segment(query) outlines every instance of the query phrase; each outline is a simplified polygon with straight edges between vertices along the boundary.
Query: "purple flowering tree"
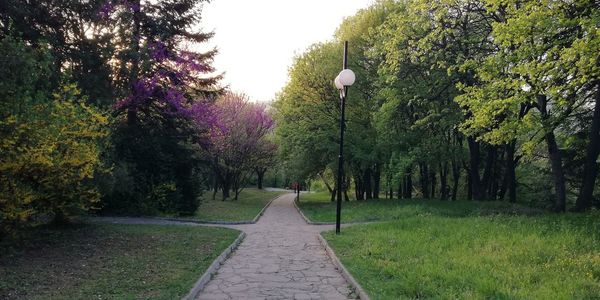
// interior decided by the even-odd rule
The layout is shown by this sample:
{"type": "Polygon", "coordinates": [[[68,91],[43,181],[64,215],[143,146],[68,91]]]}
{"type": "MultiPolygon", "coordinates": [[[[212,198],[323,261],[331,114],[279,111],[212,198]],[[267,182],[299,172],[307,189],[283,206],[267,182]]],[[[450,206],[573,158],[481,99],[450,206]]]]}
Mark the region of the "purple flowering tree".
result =
{"type": "Polygon", "coordinates": [[[116,105],[117,110],[126,112],[128,124],[133,125],[137,123],[140,111],[152,109],[165,116],[191,118],[201,123],[210,123],[211,119],[207,114],[212,101],[221,91],[217,84],[221,77],[209,75],[215,71],[211,64],[217,50],[208,51],[203,53],[192,51],[185,46],[206,42],[213,34],[193,31],[189,29],[200,22],[200,4],[205,1],[191,0],[162,0],[152,1],[130,0],[107,0],[96,13],[113,32],[113,39],[115,43],[115,71],[116,85],[121,87],[122,98],[116,105]]]}
{"type": "Polygon", "coordinates": [[[211,65],[216,50],[205,52],[194,51],[194,45],[207,41],[213,34],[195,31],[200,20],[200,4],[205,1],[193,0],[106,0],[96,13],[106,30],[111,32],[113,78],[119,99],[114,106],[119,121],[113,135],[116,163],[124,177],[122,181],[129,180],[133,183],[118,190],[107,199],[107,206],[121,207],[123,202],[132,202],[133,210],[156,209],[184,213],[194,213],[197,208],[203,180],[208,176],[209,167],[202,148],[208,149],[210,145],[209,133],[219,123],[212,104],[222,91],[218,84],[220,76],[213,76],[214,70],[211,65]]]}
{"type": "Polygon", "coordinates": [[[210,152],[212,159],[215,176],[215,186],[213,200],[219,187],[223,192],[223,200],[230,197],[230,190],[234,192],[234,199],[237,200],[239,194],[243,188],[246,180],[258,167],[266,166],[267,162],[273,157],[276,150],[275,146],[268,138],[274,128],[274,121],[268,113],[265,105],[253,103],[243,94],[227,93],[215,102],[214,111],[218,119],[210,131],[210,152]]]}

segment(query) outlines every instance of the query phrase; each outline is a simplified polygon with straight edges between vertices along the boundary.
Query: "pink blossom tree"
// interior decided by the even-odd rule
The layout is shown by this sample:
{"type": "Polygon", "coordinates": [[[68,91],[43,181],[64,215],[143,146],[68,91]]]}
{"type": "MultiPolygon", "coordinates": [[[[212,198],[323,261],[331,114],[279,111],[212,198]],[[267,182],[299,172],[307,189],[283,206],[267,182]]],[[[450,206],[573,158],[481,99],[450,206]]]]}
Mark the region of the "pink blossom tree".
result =
{"type": "Polygon", "coordinates": [[[268,113],[265,105],[250,102],[245,94],[227,93],[216,101],[214,108],[214,112],[218,120],[210,130],[210,147],[209,151],[211,156],[215,175],[215,187],[213,199],[219,187],[223,192],[223,200],[230,196],[229,191],[232,190],[235,194],[233,198],[237,200],[239,194],[244,187],[244,183],[257,168],[263,168],[274,155],[276,148],[274,144],[269,141],[268,137],[274,126],[274,121],[268,113]]]}

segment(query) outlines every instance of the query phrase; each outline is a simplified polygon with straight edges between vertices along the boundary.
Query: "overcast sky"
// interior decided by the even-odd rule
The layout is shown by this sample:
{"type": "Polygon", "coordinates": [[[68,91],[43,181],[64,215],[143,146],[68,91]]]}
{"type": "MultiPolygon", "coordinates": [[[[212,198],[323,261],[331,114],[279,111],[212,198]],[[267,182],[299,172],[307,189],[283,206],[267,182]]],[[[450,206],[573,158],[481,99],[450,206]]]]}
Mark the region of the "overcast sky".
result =
{"type": "Polygon", "coordinates": [[[368,7],[374,0],[212,0],[209,4],[204,4],[201,24],[204,31],[214,31],[215,35],[209,44],[220,49],[213,65],[221,72],[225,72],[224,84],[228,84],[233,91],[246,93],[254,101],[271,101],[287,81],[287,72],[294,56],[301,53],[311,44],[331,39],[336,29],[345,17],[353,15],[359,9],[368,7]]]}

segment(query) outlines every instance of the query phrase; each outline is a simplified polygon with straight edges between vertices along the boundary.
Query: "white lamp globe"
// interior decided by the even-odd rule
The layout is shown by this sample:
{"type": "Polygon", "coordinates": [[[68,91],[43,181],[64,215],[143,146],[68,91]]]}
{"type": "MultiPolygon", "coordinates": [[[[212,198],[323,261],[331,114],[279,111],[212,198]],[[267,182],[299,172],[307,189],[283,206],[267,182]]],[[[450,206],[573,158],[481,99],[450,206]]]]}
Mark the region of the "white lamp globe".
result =
{"type": "Polygon", "coordinates": [[[340,76],[339,75],[335,78],[334,83],[335,85],[338,90],[342,90],[344,87],[341,82],[340,80],[340,76]]]}
{"type": "Polygon", "coordinates": [[[354,73],[352,70],[348,69],[344,69],[338,75],[340,83],[344,86],[350,86],[354,83],[356,78],[354,73]]]}

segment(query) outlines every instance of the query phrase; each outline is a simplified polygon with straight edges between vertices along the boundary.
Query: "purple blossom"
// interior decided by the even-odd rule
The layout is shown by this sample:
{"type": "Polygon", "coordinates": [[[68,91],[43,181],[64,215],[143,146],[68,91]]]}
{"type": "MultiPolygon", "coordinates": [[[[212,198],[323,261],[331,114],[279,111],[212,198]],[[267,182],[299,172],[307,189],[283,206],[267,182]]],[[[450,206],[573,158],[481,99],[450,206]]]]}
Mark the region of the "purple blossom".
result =
{"type": "Polygon", "coordinates": [[[152,42],[148,44],[148,48],[150,52],[152,59],[157,60],[155,61],[161,62],[169,58],[170,57],[169,52],[165,44],[159,41],[155,42],[152,42]]]}
{"type": "MultiPolygon", "coordinates": [[[[150,57],[150,61],[154,63],[155,71],[151,76],[140,79],[132,84],[130,94],[115,105],[118,110],[131,109],[136,110],[142,106],[152,106],[159,109],[164,116],[187,119],[193,122],[200,135],[204,135],[204,141],[197,141],[207,147],[220,136],[224,136],[232,132],[228,120],[222,118],[225,114],[218,114],[219,108],[213,105],[213,101],[206,99],[191,99],[187,91],[200,79],[199,75],[213,70],[205,61],[206,57],[201,54],[188,51],[178,51],[171,49],[162,41],[151,41],[146,46],[150,57]]],[[[119,2],[127,7],[132,2],[119,2]]]]}
{"type": "Polygon", "coordinates": [[[100,8],[97,13],[97,16],[102,19],[107,19],[109,18],[111,13],[115,10],[114,4],[109,0],[110,1],[106,1],[100,8]]]}
{"type": "Polygon", "coordinates": [[[168,114],[179,116],[186,118],[190,118],[191,116],[190,110],[184,106],[185,101],[185,97],[184,93],[178,90],[173,88],[169,88],[164,95],[162,99],[165,103],[171,107],[172,111],[167,111],[168,114]]]}
{"type": "Polygon", "coordinates": [[[131,91],[130,95],[115,104],[116,109],[129,109],[134,108],[150,101],[158,89],[159,88],[158,79],[159,78],[153,77],[152,78],[139,80],[132,83],[131,87],[131,91]]]}
{"type": "Polygon", "coordinates": [[[123,3],[130,11],[135,12],[139,12],[141,11],[141,7],[139,1],[135,1],[131,2],[127,0],[125,0],[123,3]]]}
{"type": "Polygon", "coordinates": [[[274,123],[272,119],[269,115],[264,105],[251,103],[246,96],[232,93],[228,93],[218,100],[215,106],[215,114],[217,119],[210,131],[211,151],[218,153],[220,157],[227,156],[231,156],[230,159],[235,159],[255,155],[264,150],[261,145],[265,144],[265,136],[272,130],[274,123]]]}
{"type": "Polygon", "coordinates": [[[199,128],[206,130],[210,128],[217,128],[226,129],[220,122],[215,112],[213,104],[206,101],[198,100],[191,106],[190,113],[193,119],[199,128]]]}

